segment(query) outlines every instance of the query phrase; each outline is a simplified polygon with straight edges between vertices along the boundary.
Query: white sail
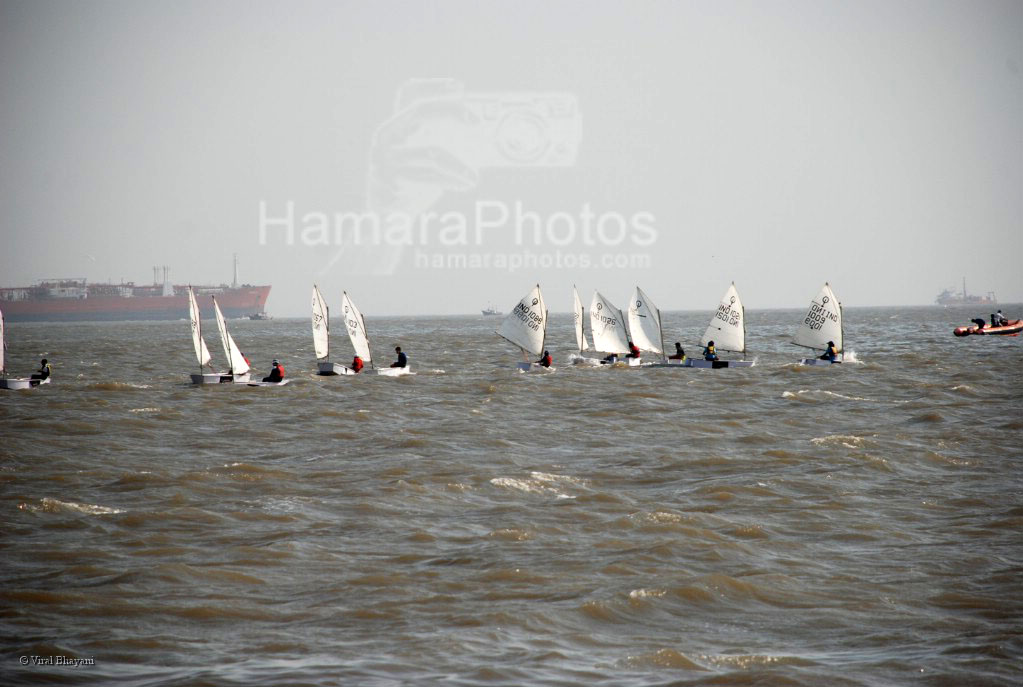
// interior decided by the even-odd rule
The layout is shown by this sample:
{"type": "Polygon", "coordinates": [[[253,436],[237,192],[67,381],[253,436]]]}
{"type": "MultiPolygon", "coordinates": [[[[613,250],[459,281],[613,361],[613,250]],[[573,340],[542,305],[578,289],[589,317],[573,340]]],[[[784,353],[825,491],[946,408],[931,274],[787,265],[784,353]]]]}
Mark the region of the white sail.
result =
{"type": "Polygon", "coordinates": [[[194,348],[200,368],[210,363],[211,357],[208,349],[201,332],[201,318],[199,308],[192,287],[188,286],[189,302],[189,311],[191,330],[194,348]]]}
{"type": "Polygon", "coordinates": [[[316,285],[314,285],[312,295],[312,330],[316,359],[326,359],[329,355],[329,309],[316,285]]]}
{"type": "Polygon", "coordinates": [[[356,354],[367,364],[372,363],[367,330],[366,332],[364,317],[352,301],[347,292],[343,292],[342,305],[342,313],[349,336],[356,354]]]}
{"type": "Polygon", "coordinates": [[[497,332],[501,336],[522,349],[538,356],[543,353],[545,342],[547,318],[547,310],[538,285],[522,298],[509,315],[505,318],[497,332]]]}
{"type": "Polygon", "coordinates": [[[230,370],[233,375],[242,375],[249,372],[250,368],[244,357],[228,331],[225,319],[214,296],[213,299],[216,319],[226,357],[230,362],[230,370]]]}
{"type": "Polygon", "coordinates": [[[628,312],[629,329],[634,343],[639,349],[663,355],[662,330],[660,312],[641,289],[637,286],[633,295],[628,312]]]}
{"type": "Polygon", "coordinates": [[[5,365],[6,361],[6,350],[5,327],[2,311],[0,311],[0,373],[6,374],[6,369],[5,365]]]}
{"type": "Polygon", "coordinates": [[[622,354],[628,352],[627,335],[625,329],[625,320],[621,310],[616,307],[599,293],[595,291],[591,305],[590,313],[591,331],[593,337],[594,349],[601,352],[622,354]]]}
{"type": "Polygon", "coordinates": [[[589,350],[589,346],[585,335],[584,326],[585,311],[583,307],[576,288],[573,285],[574,307],[574,322],[577,344],[577,348],[580,352],[589,350]]]}
{"type": "Polygon", "coordinates": [[[825,284],[813,300],[808,311],[797,332],[793,343],[797,345],[815,349],[826,350],[828,341],[833,341],[837,352],[842,352],[843,346],[842,311],[840,303],[833,293],[829,284],[825,284]]]}
{"type": "Polygon", "coordinates": [[[745,331],[744,310],[733,282],[722,298],[717,310],[714,315],[701,340],[701,345],[706,346],[709,341],[714,341],[716,350],[745,352],[745,331]]]}

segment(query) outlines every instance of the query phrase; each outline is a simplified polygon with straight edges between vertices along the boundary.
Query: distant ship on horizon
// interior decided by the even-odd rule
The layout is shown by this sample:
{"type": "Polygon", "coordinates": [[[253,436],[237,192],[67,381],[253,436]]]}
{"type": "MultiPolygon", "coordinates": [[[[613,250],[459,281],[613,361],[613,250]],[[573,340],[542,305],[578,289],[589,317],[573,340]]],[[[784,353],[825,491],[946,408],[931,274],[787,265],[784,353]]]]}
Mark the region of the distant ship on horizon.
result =
{"type": "Polygon", "coordinates": [[[499,316],[503,314],[491,305],[484,309],[482,309],[482,314],[484,317],[493,316],[499,316]]]}
{"type": "MultiPolygon", "coordinates": [[[[31,287],[0,287],[0,309],[8,322],[25,321],[170,320],[177,320],[188,316],[188,285],[171,285],[169,278],[169,268],[163,267],[163,281],[159,280],[159,268],[154,267],[154,280],[152,285],[137,285],[133,282],[113,283],[90,283],[84,278],[62,278],[41,280],[31,287]]],[[[191,286],[198,297],[215,295],[225,317],[232,318],[248,317],[252,313],[262,313],[271,288],[267,285],[238,284],[238,263],[235,255],[233,284],[191,286]]]]}
{"type": "Polygon", "coordinates": [[[962,287],[962,293],[954,292],[953,288],[945,289],[936,297],[935,303],[943,306],[956,305],[991,304],[997,304],[997,300],[994,293],[989,291],[986,296],[971,295],[967,293],[964,276],[962,287]]]}

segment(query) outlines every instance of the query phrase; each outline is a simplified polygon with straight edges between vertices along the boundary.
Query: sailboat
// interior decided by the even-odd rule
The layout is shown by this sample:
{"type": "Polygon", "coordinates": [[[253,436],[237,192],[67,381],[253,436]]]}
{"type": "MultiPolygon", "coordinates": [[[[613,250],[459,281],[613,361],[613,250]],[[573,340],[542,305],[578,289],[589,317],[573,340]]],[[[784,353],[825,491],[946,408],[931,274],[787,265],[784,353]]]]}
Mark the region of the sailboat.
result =
{"type": "MultiPolygon", "coordinates": [[[[843,332],[842,307],[827,281],[812,301],[809,309],[796,334],[793,344],[822,351],[827,349],[828,342],[833,342],[837,353],[843,353],[843,332]]],[[[841,360],[830,361],[818,358],[804,358],[800,362],[805,365],[829,365],[842,362],[841,360]]]]}
{"type": "MultiPolygon", "coordinates": [[[[621,310],[615,306],[596,290],[591,303],[590,316],[591,330],[595,351],[607,353],[616,358],[628,350],[628,344],[624,317],[621,310]]],[[[604,359],[605,363],[617,361],[604,359]]]]}
{"type": "Polygon", "coordinates": [[[0,311],[0,388],[4,389],[17,390],[34,388],[42,384],[49,384],[51,381],[49,377],[41,380],[39,379],[7,377],[6,362],[6,348],[7,350],[5,325],[2,311],[0,311]]]}
{"type": "Polygon", "coordinates": [[[595,358],[582,356],[582,352],[591,350],[585,334],[584,323],[585,325],[585,311],[575,285],[573,285],[573,312],[574,326],[578,353],[571,356],[572,364],[598,366],[600,361],[595,358]]]}
{"type": "Polygon", "coordinates": [[[215,296],[212,296],[217,324],[225,355],[229,363],[229,371],[222,377],[222,381],[238,383],[250,383],[250,368],[249,364],[228,331],[226,321],[218,304],[215,296]]]}
{"type": "Polygon", "coordinates": [[[314,285],[312,295],[312,329],[315,354],[318,360],[318,375],[349,375],[354,373],[351,369],[343,365],[329,361],[329,310],[317,286],[314,285]]]}
{"type": "Polygon", "coordinates": [[[230,381],[229,377],[225,380],[222,374],[214,371],[204,373],[203,369],[207,366],[214,370],[211,361],[211,356],[201,332],[201,318],[199,309],[193,289],[190,285],[188,289],[189,301],[189,317],[193,344],[200,370],[198,374],[191,374],[191,380],[193,384],[218,384],[224,381],[230,381]]]}
{"type": "MultiPolygon", "coordinates": [[[[707,346],[710,341],[714,341],[716,350],[745,353],[745,322],[744,309],[733,282],[726,291],[700,342],[702,346],[707,346]]],[[[716,360],[712,361],[689,358],[683,364],[688,367],[709,368],[716,369],[730,367],[752,367],[755,361],[716,360]]]]}
{"type": "MultiPolygon", "coordinates": [[[[660,311],[637,285],[634,292],[628,311],[629,330],[634,344],[642,351],[647,351],[664,356],[663,338],[660,311]]],[[[629,364],[635,366],[640,364],[640,358],[629,358],[629,364]]]]}
{"type": "Polygon", "coordinates": [[[522,298],[496,331],[498,335],[519,347],[522,352],[524,360],[516,365],[520,371],[553,371],[554,367],[546,368],[538,363],[530,362],[527,354],[542,355],[544,351],[548,313],[538,283],[527,295],[522,298]]]}
{"type": "Polygon", "coordinates": [[[400,367],[374,368],[367,331],[364,317],[347,293],[343,291],[342,302],[342,311],[347,331],[355,352],[371,370],[366,370],[361,374],[374,374],[382,376],[400,376],[410,374],[411,370],[410,366],[400,367]]]}

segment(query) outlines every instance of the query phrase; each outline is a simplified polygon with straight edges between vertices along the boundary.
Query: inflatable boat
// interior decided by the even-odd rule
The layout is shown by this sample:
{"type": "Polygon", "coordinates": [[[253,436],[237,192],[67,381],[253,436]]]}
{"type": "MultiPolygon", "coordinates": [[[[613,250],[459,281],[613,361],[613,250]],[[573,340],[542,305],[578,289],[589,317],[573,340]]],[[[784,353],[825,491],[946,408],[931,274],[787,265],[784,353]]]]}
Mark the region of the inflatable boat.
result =
{"type": "Polygon", "coordinates": [[[1006,324],[1001,326],[994,326],[985,325],[981,327],[974,324],[964,327],[958,327],[954,329],[954,336],[963,337],[971,335],[1004,335],[1017,336],[1023,329],[1023,320],[1018,319],[1010,321],[1006,324]]]}

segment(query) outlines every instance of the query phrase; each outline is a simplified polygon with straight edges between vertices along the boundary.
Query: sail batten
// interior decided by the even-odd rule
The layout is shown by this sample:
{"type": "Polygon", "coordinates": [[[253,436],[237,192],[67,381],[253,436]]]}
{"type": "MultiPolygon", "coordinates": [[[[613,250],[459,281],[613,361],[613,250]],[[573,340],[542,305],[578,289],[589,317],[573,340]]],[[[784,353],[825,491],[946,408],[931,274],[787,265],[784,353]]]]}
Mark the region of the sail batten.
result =
{"type": "Polygon", "coordinates": [[[833,341],[837,352],[843,352],[843,329],[841,304],[835,296],[829,284],[825,283],[817,295],[812,301],[806,315],[796,333],[793,343],[803,347],[820,350],[826,350],[828,341],[833,341]]]}
{"type": "Polygon", "coordinates": [[[247,361],[228,331],[226,321],[216,300],[216,296],[213,296],[214,309],[223,347],[227,358],[230,364],[230,370],[233,375],[242,375],[250,371],[250,367],[247,361]]]}
{"type": "Polygon", "coordinates": [[[350,297],[347,292],[343,292],[342,303],[342,312],[347,331],[356,354],[368,365],[372,362],[368,337],[363,316],[350,297]]]}
{"type": "Polygon", "coordinates": [[[314,284],[312,295],[312,329],[315,354],[318,359],[327,359],[329,355],[329,310],[317,286],[314,284]]]}
{"type": "Polygon", "coordinates": [[[625,329],[625,319],[620,309],[615,306],[598,292],[595,291],[591,305],[590,314],[591,330],[595,350],[606,353],[622,354],[628,351],[627,335],[625,329]]]}
{"type": "Polygon", "coordinates": [[[714,341],[716,350],[739,352],[745,352],[745,332],[744,309],[733,282],[723,296],[716,311],[701,340],[701,345],[706,346],[709,341],[714,341]]]}
{"type": "Polygon", "coordinates": [[[637,286],[634,292],[628,311],[629,330],[634,343],[639,349],[663,355],[662,338],[662,325],[659,311],[642,290],[637,286]]]}
{"type": "Polygon", "coordinates": [[[203,367],[210,363],[211,357],[207,346],[202,336],[201,327],[201,317],[198,305],[192,287],[188,286],[189,304],[189,309],[190,323],[194,349],[200,366],[203,367]]]}
{"type": "Polygon", "coordinates": [[[523,350],[536,355],[542,354],[544,349],[548,311],[545,306],[539,284],[537,284],[526,296],[522,298],[502,323],[496,333],[523,350]]]}
{"type": "Polygon", "coordinates": [[[584,329],[585,315],[585,311],[580,300],[577,289],[573,285],[574,309],[574,322],[577,345],[577,349],[581,352],[589,350],[589,345],[586,338],[584,329]]]}

